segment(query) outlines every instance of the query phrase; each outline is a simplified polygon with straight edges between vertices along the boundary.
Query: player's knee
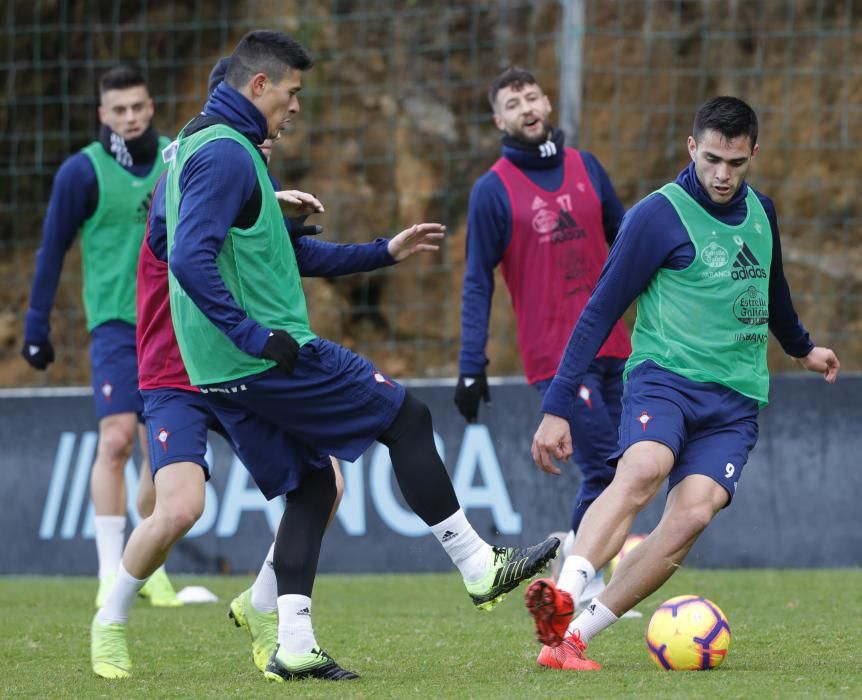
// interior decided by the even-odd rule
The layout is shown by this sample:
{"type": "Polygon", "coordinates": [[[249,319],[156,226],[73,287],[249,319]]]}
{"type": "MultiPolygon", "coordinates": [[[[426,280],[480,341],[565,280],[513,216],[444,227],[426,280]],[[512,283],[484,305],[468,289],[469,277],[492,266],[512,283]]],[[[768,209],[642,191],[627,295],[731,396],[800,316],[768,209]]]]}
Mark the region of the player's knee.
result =
{"type": "Polygon", "coordinates": [[[131,456],[133,448],[134,434],[129,432],[118,426],[109,426],[101,428],[99,436],[98,452],[101,459],[108,462],[113,465],[119,465],[120,469],[124,467],[126,462],[131,456]]]}
{"type": "Polygon", "coordinates": [[[161,519],[163,527],[170,535],[174,539],[178,539],[188,532],[202,515],[203,509],[203,503],[190,502],[192,503],[176,503],[163,510],[161,514],[161,519]]]}
{"type": "Polygon", "coordinates": [[[685,530],[685,536],[690,537],[698,535],[707,527],[715,515],[715,511],[711,503],[704,501],[705,502],[689,503],[680,505],[673,509],[673,521],[677,524],[677,528],[685,530]]]}
{"type": "Polygon", "coordinates": [[[629,500],[639,507],[644,507],[654,496],[664,480],[665,475],[659,462],[647,457],[639,457],[627,460],[620,459],[617,469],[617,473],[613,482],[616,488],[621,490],[629,500]]]}
{"type": "Polygon", "coordinates": [[[195,485],[187,485],[178,482],[171,492],[156,492],[155,505],[152,516],[162,531],[173,540],[179,539],[193,526],[202,515],[205,504],[205,497],[204,490],[199,488],[195,485]]]}

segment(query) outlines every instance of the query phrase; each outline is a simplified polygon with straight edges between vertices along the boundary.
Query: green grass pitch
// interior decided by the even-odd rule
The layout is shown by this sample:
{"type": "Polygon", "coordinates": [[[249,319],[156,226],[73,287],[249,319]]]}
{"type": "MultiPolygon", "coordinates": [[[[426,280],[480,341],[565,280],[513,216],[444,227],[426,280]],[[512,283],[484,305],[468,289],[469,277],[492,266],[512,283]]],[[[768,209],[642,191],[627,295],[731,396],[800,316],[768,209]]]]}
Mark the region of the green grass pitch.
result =
{"type": "Polygon", "coordinates": [[[222,599],[216,604],[187,606],[176,610],[152,609],[139,600],[133,609],[129,637],[134,676],[124,681],[106,681],[91,674],[88,636],[96,580],[83,578],[0,577],[0,698],[75,698],[336,698],[643,698],[862,698],[862,570],[769,571],[712,571],[683,569],[657,594],[639,606],[645,618],[621,621],[590,644],[590,655],[605,666],[601,673],[581,674],[544,670],[534,664],[538,649],[519,588],[490,614],[474,610],[456,575],[320,576],[314,593],[317,641],[344,666],[361,674],[361,680],[349,683],[309,681],[287,684],[268,684],[253,666],[246,631],[235,629],[226,616],[228,601],[252,582],[250,577],[173,577],[176,585],[203,584],[222,599]],[[717,602],[729,619],[734,640],[722,668],[709,672],[664,672],[653,666],[643,638],[650,613],[666,598],[687,593],[703,595],[717,602]]]}

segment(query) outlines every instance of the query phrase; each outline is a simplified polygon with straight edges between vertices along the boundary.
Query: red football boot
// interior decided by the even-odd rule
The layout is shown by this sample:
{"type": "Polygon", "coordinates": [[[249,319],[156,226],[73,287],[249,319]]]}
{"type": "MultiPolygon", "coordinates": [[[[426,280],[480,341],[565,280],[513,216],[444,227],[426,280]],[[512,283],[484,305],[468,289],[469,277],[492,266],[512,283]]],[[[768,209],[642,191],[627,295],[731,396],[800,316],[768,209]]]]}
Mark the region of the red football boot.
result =
{"type": "Polygon", "coordinates": [[[551,669],[575,671],[593,671],[601,669],[601,665],[585,656],[586,645],[581,640],[577,633],[573,633],[565,638],[562,643],[554,647],[544,645],[537,659],[537,663],[542,666],[551,669]]]}
{"type": "Polygon", "coordinates": [[[538,579],[529,585],[525,594],[525,603],[535,622],[537,640],[543,644],[553,647],[563,644],[567,628],[573,617],[575,608],[571,595],[566,591],[557,588],[551,579],[538,579]]]}

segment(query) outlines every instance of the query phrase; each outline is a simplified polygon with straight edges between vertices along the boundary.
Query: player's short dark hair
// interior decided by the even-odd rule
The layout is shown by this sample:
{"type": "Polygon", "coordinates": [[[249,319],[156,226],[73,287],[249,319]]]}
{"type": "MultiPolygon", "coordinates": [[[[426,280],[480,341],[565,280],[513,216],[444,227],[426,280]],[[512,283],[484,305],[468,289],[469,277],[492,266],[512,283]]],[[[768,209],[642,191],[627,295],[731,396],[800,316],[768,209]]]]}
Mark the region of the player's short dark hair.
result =
{"type": "Polygon", "coordinates": [[[288,69],[304,71],[312,67],[313,59],[301,44],[286,34],[277,31],[265,30],[256,30],[244,35],[232,53],[224,80],[234,88],[239,88],[246,84],[256,73],[264,73],[275,83],[280,82],[288,69]]]}
{"type": "Polygon", "coordinates": [[[526,85],[537,85],[538,83],[532,73],[517,66],[510,66],[497,76],[491,84],[488,93],[488,97],[492,110],[496,108],[496,99],[498,92],[505,88],[511,87],[518,91],[526,85]]]}
{"type": "Polygon", "coordinates": [[[208,87],[207,94],[211,94],[224,79],[230,62],[230,57],[221,57],[213,67],[208,78],[208,87]]]}
{"type": "Polygon", "coordinates": [[[696,114],[693,127],[693,138],[699,143],[705,131],[713,130],[721,134],[724,138],[729,140],[742,136],[749,136],[752,148],[757,144],[758,132],[758,121],[754,110],[745,102],[738,98],[730,96],[719,96],[713,98],[701,105],[696,114]]]}
{"type": "Polygon", "coordinates": [[[141,86],[148,87],[142,73],[137,66],[129,64],[121,64],[109,70],[100,77],[99,82],[99,91],[101,95],[110,90],[118,90],[141,86]]]}

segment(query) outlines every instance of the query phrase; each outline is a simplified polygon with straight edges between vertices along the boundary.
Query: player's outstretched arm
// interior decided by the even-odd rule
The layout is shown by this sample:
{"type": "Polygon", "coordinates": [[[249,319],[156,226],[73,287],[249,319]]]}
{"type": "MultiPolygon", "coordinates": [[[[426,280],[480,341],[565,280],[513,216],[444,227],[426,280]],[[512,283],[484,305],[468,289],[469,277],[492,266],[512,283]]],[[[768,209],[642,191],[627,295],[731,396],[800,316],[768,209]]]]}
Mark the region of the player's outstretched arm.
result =
{"type": "Polygon", "coordinates": [[[833,350],[825,347],[815,346],[807,355],[801,358],[796,358],[799,363],[807,370],[820,373],[824,376],[825,381],[833,385],[837,379],[840,367],[840,363],[837,356],[833,350]]]}
{"type": "Polygon", "coordinates": [[[391,239],[387,246],[388,251],[394,260],[400,262],[414,254],[421,251],[436,251],[440,249],[438,243],[445,235],[446,226],[438,223],[420,223],[402,231],[391,239]]]}
{"type": "Polygon", "coordinates": [[[539,468],[543,471],[550,474],[558,475],[562,472],[554,463],[553,459],[566,460],[572,455],[572,439],[568,420],[552,414],[545,413],[543,418],[534,436],[531,451],[534,460],[539,468]]]}

